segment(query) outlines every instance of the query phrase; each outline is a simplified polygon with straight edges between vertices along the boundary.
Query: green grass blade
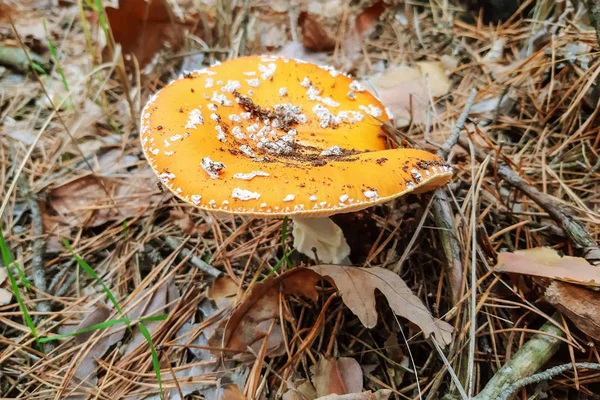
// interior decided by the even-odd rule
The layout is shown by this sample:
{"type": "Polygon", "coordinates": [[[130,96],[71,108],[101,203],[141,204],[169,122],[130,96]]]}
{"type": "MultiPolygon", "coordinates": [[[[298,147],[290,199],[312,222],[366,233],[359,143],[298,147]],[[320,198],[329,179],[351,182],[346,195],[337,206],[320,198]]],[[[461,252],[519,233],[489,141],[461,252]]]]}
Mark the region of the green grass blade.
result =
{"type": "Polygon", "coordinates": [[[123,314],[122,310],[116,299],[108,287],[104,283],[96,273],[93,268],[91,268],[87,262],[77,255],[72,248],[69,243],[67,239],[62,239],[65,246],[71,253],[80,267],[89,275],[96,280],[102,285],[104,291],[111,302],[117,311],[121,314],[123,314]]]}
{"type": "Polygon", "coordinates": [[[30,281],[26,277],[24,272],[21,268],[19,264],[15,262],[14,256],[12,254],[5,241],[2,231],[2,228],[0,224],[0,248],[2,252],[2,259],[8,271],[10,267],[14,266],[24,286],[29,289],[32,285],[30,281]]]}
{"type": "Polygon", "coordinates": [[[156,376],[159,387],[161,399],[165,399],[162,386],[162,380],[160,370],[160,361],[156,350],[151,337],[151,334],[143,323],[144,322],[140,322],[139,327],[140,331],[148,343],[150,347],[152,359],[153,366],[156,376]]]}
{"type": "MultiPolygon", "coordinates": [[[[110,320],[102,322],[74,332],[65,334],[58,335],[54,335],[50,337],[43,337],[39,339],[39,342],[42,343],[69,338],[84,333],[105,328],[119,324],[124,324],[128,325],[132,322],[127,318],[120,318],[118,319],[110,320]]],[[[143,322],[148,322],[165,320],[168,316],[168,314],[163,314],[154,316],[142,318],[138,321],[143,322]]]]}
{"type": "Polygon", "coordinates": [[[36,327],[20,294],[18,284],[11,270],[11,266],[14,265],[19,273],[19,274],[24,285],[28,287],[31,285],[25,277],[23,272],[15,261],[13,256],[5,241],[1,226],[0,227],[0,251],[2,254],[3,261],[6,267],[7,273],[13,293],[18,303],[26,323],[37,343],[39,339],[36,327]]]}
{"type": "MultiPolygon", "coordinates": [[[[61,65],[57,50],[48,32],[45,19],[43,19],[42,22],[44,30],[48,43],[49,48],[51,55],[54,60],[56,65],[56,69],[60,76],[64,88],[67,93],[70,93],[70,89],[63,69],[61,65]]],[[[70,102],[72,102],[69,95],[70,102]]]]}

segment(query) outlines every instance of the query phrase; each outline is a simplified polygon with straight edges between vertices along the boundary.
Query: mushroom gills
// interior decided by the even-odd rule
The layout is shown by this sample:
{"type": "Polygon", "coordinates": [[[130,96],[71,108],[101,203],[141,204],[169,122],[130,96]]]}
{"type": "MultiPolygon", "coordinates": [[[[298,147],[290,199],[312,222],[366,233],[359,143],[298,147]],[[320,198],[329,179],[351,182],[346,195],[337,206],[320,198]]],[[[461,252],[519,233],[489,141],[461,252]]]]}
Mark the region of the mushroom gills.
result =
{"type": "Polygon", "coordinates": [[[307,218],[293,217],[293,227],[292,232],[294,239],[293,245],[295,249],[312,259],[315,259],[315,251],[320,262],[338,264],[350,264],[349,256],[350,252],[350,248],[343,233],[342,229],[329,218],[307,218]]]}

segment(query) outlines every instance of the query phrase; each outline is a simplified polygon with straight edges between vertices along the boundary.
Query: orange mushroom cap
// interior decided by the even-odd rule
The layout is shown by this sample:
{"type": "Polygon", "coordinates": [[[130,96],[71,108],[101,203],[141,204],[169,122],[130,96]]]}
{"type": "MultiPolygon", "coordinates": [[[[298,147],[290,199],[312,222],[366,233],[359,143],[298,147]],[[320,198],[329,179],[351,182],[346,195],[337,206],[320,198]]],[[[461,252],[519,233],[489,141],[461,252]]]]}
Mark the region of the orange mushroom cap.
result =
{"type": "Polygon", "coordinates": [[[409,192],[421,193],[444,185],[452,175],[451,169],[438,157],[428,152],[414,149],[389,149],[380,124],[391,121],[381,102],[353,79],[330,68],[296,60],[269,56],[251,56],[239,58],[184,75],[164,88],[149,100],[143,111],[141,121],[141,138],[144,154],[161,181],[180,199],[205,210],[264,216],[280,216],[325,217],[337,213],[355,211],[388,201],[409,192]]]}

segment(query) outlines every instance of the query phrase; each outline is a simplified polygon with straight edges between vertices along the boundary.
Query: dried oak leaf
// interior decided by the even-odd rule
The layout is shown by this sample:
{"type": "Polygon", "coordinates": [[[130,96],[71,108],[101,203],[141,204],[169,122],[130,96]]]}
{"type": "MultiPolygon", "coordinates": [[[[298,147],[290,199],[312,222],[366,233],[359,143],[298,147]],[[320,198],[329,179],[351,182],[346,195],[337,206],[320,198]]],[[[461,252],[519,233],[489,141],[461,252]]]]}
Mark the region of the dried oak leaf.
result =
{"type": "Polygon", "coordinates": [[[430,108],[430,99],[445,95],[451,90],[451,82],[446,74],[447,66],[441,62],[421,61],[412,66],[404,65],[390,68],[381,74],[370,77],[365,83],[365,87],[374,89],[375,93],[392,113],[396,121],[396,125],[405,126],[411,121],[422,124],[426,119],[427,112],[430,108]]]}
{"type": "Polygon", "coordinates": [[[124,54],[134,54],[141,68],[148,64],[165,43],[169,44],[174,52],[181,47],[185,37],[183,24],[177,20],[169,6],[165,0],[154,0],[150,1],[140,0],[119,0],[119,8],[107,7],[106,12],[115,41],[121,44],[124,54]]]}
{"type": "Polygon", "coordinates": [[[209,340],[211,347],[226,348],[230,351],[239,352],[245,351],[247,347],[266,336],[266,329],[257,329],[257,325],[267,327],[270,320],[279,317],[279,295],[299,295],[315,300],[319,297],[315,285],[324,278],[337,288],[346,306],[356,314],[365,327],[372,328],[376,325],[378,316],[375,304],[375,289],[379,290],[386,297],[391,308],[398,315],[406,318],[421,328],[427,338],[432,334],[442,346],[449,344],[452,336],[452,327],[446,322],[434,319],[420,299],[414,295],[401,278],[391,271],[377,267],[368,269],[335,265],[321,265],[308,268],[296,268],[257,284],[253,288],[241,301],[228,319],[221,322],[215,333],[209,340]]]}
{"type": "Polygon", "coordinates": [[[515,273],[554,279],[587,286],[600,287],[600,269],[593,266],[583,258],[567,256],[561,257],[554,249],[543,247],[511,252],[498,253],[498,262],[495,268],[496,272],[515,273]]]}
{"type": "Polygon", "coordinates": [[[336,41],[323,26],[321,22],[313,15],[307,12],[301,12],[299,18],[299,24],[303,35],[302,42],[305,49],[316,52],[330,51],[334,49],[336,45],[336,41]]]}
{"type": "Polygon", "coordinates": [[[375,307],[375,289],[379,290],[386,298],[391,308],[396,314],[405,318],[419,326],[428,338],[432,333],[442,346],[450,343],[453,329],[448,323],[434,318],[419,298],[413,294],[406,284],[396,273],[380,267],[368,268],[360,268],[335,265],[320,265],[309,268],[323,276],[331,278],[340,293],[345,304],[360,320],[368,329],[376,326],[378,313],[375,307]]]}
{"type": "Polygon", "coordinates": [[[546,300],[572,321],[581,331],[597,341],[600,341],[600,293],[595,291],[572,284],[558,281],[553,281],[547,289],[544,295],[546,300]]]}
{"type": "Polygon", "coordinates": [[[381,389],[375,392],[367,391],[359,393],[355,393],[340,395],[336,395],[336,394],[320,397],[314,400],[386,400],[390,398],[392,391],[388,389],[381,389]]]}
{"type": "Polygon", "coordinates": [[[322,356],[317,363],[311,367],[312,379],[311,379],[316,391],[318,397],[333,394],[341,394],[360,393],[363,385],[363,374],[359,363],[354,358],[346,357],[342,357],[338,359],[328,359],[322,356]]]}

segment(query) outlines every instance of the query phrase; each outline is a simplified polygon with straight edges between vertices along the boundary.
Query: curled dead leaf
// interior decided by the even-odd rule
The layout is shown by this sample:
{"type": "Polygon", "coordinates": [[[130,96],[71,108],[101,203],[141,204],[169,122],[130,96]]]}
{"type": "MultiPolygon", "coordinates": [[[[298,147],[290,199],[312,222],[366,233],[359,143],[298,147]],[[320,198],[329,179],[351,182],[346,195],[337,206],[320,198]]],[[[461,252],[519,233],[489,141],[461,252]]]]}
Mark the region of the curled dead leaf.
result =
{"type": "Polygon", "coordinates": [[[549,286],[544,294],[545,299],[570,319],[581,331],[597,341],[600,341],[600,294],[596,291],[568,283],[557,281],[553,281],[549,286]]]}
{"type": "Polygon", "coordinates": [[[393,311],[398,315],[408,319],[423,330],[425,337],[429,337],[432,333],[442,346],[450,343],[453,329],[448,323],[434,318],[419,298],[413,294],[406,284],[396,273],[380,267],[368,268],[360,268],[335,265],[318,265],[310,268],[324,277],[331,278],[340,293],[345,304],[361,321],[368,329],[376,326],[378,313],[375,307],[375,289],[379,290],[386,298],[393,311]]]}
{"type": "Polygon", "coordinates": [[[336,44],[335,40],[323,26],[321,22],[316,17],[316,16],[307,12],[300,13],[299,24],[303,35],[302,42],[305,49],[316,52],[329,51],[334,49],[336,44]]]}
{"type": "Polygon", "coordinates": [[[430,108],[430,99],[446,95],[451,87],[451,83],[446,73],[446,66],[441,62],[433,62],[423,61],[411,66],[404,65],[391,68],[379,75],[373,76],[366,81],[365,87],[372,89],[393,114],[397,126],[406,126],[411,120],[417,123],[425,122],[426,113],[430,108]]]}
{"type": "Polygon", "coordinates": [[[360,393],[363,386],[363,374],[359,363],[354,358],[346,357],[341,357],[338,359],[328,359],[322,356],[317,363],[311,367],[312,377],[312,382],[315,388],[318,397],[333,394],[341,394],[360,393]]]}
{"type": "Polygon", "coordinates": [[[141,69],[148,64],[165,43],[169,44],[175,52],[184,42],[184,27],[182,23],[177,21],[171,9],[165,0],[155,0],[151,1],[139,0],[119,0],[119,8],[106,7],[105,11],[110,23],[112,33],[116,42],[121,44],[124,54],[133,54],[137,60],[141,69]]]}
{"type": "Polygon", "coordinates": [[[554,249],[543,247],[511,252],[498,253],[498,262],[495,268],[496,272],[515,273],[554,279],[577,284],[596,287],[600,287],[600,269],[593,266],[583,258],[577,257],[565,256],[561,257],[554,249]]]}
{"type": "Polygon", "coordinates": [[[221,322],[215,333],[209,340],[211,346],[225,349],[232,352],[242,352],[266,335],[266,329],[257,329],[257,326],[267,326],[272,319],[279,317],[279,295],[298,295],[314,300],[319,296],[315,286],[320,280],[325,279],[338,289],[345,304],[360,320],[365,327],[372,328],[377,324],[377,311],[375,307],[375,289],[379,290],[387,299],[390,306],[397,315],[404,317],[420,327],[427,338],[432,334],[442,346],[448,345],[452,337],[452,327],[446,322],[434,319],[420,299],[414,295],[401,278],[391,271],[381,268],[360,268],[335,265],[320,265],[310,268],[296,268],[257,284],[251,290],[241,301],[228,319],[221,322]]]}

